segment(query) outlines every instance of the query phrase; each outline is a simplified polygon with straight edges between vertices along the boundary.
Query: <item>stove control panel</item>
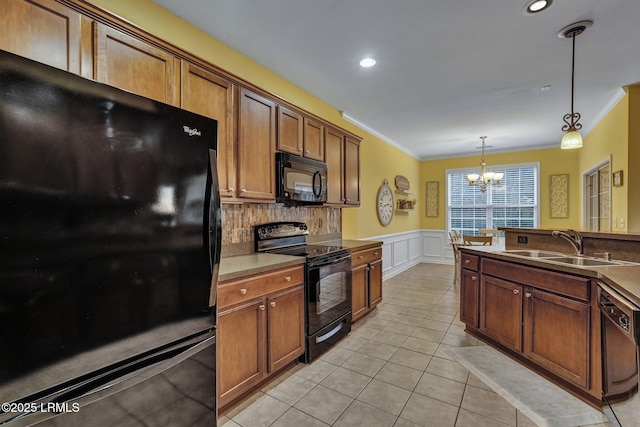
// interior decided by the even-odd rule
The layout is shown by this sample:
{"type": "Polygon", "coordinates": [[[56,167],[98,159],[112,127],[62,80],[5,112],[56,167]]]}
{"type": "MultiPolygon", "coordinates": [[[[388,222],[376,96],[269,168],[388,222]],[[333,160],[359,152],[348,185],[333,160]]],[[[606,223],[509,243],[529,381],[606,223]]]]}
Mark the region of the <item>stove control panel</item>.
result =
{"type": "Polygon", "coordinates": [[[270,239],[298,236],[305,236],[309,234],[308,228],[306,224],[302,222],[279,222],[277,223],[272,223],[259,225],[255,226],[255,235],[256,241],[270,239]]]}

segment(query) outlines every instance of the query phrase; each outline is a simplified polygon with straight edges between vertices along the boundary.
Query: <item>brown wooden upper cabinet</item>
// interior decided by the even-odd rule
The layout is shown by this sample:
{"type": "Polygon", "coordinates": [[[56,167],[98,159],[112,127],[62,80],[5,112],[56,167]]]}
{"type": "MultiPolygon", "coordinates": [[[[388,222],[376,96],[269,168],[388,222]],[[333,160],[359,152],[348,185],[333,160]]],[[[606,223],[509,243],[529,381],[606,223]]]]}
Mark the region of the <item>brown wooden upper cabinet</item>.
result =
{"type": "Polygon", "coordinates": [[[53,0],[1,0],[0,26],[2,33],[0,40],[0,49],[55,67],[91,78],[92,74],[91,63],[91,51],[83,58],[82,44],[91,46],[90,21],[83,19],[81,14],[53,0]],[[88,66],[83,71],[83,61],[89,61],[88,66]],[[84,26],[88,30],[83,33],[84,26]],[[83,43],[83,35],[87,37],[83,43]]]}
{"type": "Polygon", "coordinates": [[[347,136],[345,140],[344,169],[344,180],[345,204],[347,205],[360,206],[360,159],[359,146],[360,142],[354,138],[347,136]]]}
{"type": "Polygon", "coordinates": [[[303,121],[304,125],[304,151],[303,156],[325,162],[324,126],[322,124],[309,118],[305,117],[303,121]]]}
{"type": "Polygon", "coordinates": [[[311,119],[283,106],[278,105],[278,115],[277,150],[284,151],[321,161],[325,161],[324,130],[324,126],[319,122],[311,119]]]}
{"type": "Polygon", "coordinates": [[[96,50],[95,55],[95,76],[96,80],[152,99],[174,105],[179,104],[176,94],[176,78],[179,68],[179,60],[170,53],[155,46],[121,32],[101,23],[95,23],[96,50]]]}
{"type": "Polygon", "coordinates": [[[344,205],[344,134],[330,127],[325,127],[325,161],[327,165],[327,204],[340,205],[344,205]]]}
{"type": "Polygon", "coordinates": [[[359,140],[346,135],[342,132],[330,127],[326,127],[324,132],[325,138],[325,161],[327,165],[327,188],[328,192],[327,197],[327,204],[347,206],[360,206],[359,192],[360,186],[360,165],[359,140]]]}
{"type": "Polygon", "coordinates": [[[245,88],[241,88],[239,93],[238,142],[238,176],[237,180],[240,190],[238,198],[261,199],[267,201],[275,201],[275,160],[276,120],[276,103],[270,99],[255,93],[245,88]]]}
{"type": "Polygon", "coordinates": [[[235,118],[234,109],[237,87],[228,80],[208,70],[183,60],[182,64],[181,95],[181,105],[184,109],[218,120],[217,167],[221,198],[231,198],[236,196],[235,190],[236,186],[236,165],[237,159],[235,143],[235,118]]]}

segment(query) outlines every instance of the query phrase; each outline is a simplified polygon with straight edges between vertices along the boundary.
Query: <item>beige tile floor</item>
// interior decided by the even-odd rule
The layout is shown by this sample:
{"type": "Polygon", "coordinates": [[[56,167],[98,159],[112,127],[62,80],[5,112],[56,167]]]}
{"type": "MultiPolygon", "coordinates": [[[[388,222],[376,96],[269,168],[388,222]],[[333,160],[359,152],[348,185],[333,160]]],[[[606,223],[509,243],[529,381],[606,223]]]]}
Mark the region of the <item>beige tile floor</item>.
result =
{"type": "MultiPolygon", "coordinates": [[[[296,366],[220,419],[218,424],[225,427],[292,426],[298,427],[317,426],[414,426],[463,427],[506,426],[529,427],[535,424],[450,357],[444,350],[454,347],[480,345],[478,341],[465,333],[463,324],[458,320],[459,287],[452,285],[453,267],[445,265],[420,264],[384,282],[383,301],[373,313],[354,325],[352,332],[333,349],[311,364],[296,366]]],[[[611,427],[619,424],[597,424],[589,427],[611,427]]]]}

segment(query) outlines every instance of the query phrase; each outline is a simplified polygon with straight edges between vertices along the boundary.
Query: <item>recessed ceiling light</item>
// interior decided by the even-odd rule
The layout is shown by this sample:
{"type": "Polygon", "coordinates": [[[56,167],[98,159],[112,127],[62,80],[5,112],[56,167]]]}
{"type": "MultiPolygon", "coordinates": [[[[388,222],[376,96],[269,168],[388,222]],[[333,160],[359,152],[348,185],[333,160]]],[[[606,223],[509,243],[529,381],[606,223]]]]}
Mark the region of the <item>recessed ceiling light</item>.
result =
{"type": "Polygon", "coordinates": [[[528,15],[531,14],[536,14],[542,12],[547,9],[553,4],[553,0],[528,0],[523,9],[523,13],[528,15]]]}
{"type": "Polygon", "coordinates": [[[376,60],[373,58],[369,57],[363,59],[359,62],[360,66],[364,68],[368,68],[373,66],[376,64],[376,60]]]}

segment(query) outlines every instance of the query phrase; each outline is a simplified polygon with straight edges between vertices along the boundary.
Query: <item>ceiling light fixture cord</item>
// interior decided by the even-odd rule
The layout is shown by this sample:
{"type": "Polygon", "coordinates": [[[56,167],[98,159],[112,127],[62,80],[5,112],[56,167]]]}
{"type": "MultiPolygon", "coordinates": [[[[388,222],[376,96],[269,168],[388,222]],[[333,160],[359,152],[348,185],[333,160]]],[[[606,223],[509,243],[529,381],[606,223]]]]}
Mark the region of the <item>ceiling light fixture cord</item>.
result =
{"type": "Polygon", "coordinates": [[[567,132],[579,130],[583,127],[579,122],[581,117],[580,113],[574,111],[574,86],[575,64],[575,39],[578,31],[582,32],[577,29],[572,31],[571,39],[572,37],[572,64],[571,87],[571,113],[565,115],[563,119],[565,124],[562,128],[562,132],[567,132]]]}

